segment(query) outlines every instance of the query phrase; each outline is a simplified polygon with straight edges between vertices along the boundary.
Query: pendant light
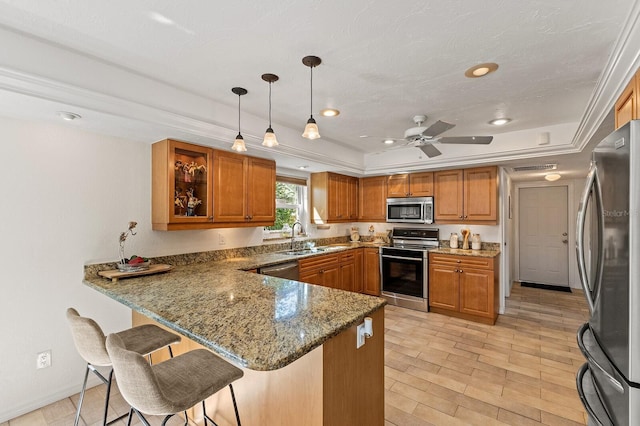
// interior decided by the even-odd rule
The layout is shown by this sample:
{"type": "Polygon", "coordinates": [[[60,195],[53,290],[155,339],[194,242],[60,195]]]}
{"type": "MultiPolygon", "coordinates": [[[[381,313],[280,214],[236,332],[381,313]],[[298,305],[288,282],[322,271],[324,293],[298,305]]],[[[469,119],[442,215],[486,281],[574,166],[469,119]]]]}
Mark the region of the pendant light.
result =
{"type": "Polygon", "coordinates": [[[238,96],[238,133],[231,149],[238,152],[243,152],[247,151],[244,140],[241,134],[240,129],[240,97],[248,93],[246,89],[239,87],[232,88],[232,92],[238,96]]]}
{"type": "Polygon", "coordinates": [[[310,89],[311,95],[310,97],[311,101],[311,113],[304,130],[302,136],[312,140],[320,138],[319,130],[315,120],[312,115],[313,109],[312,94],[313,96],[313,68],[321,64],[321,58],[314,56],[307,56],[302,59],[303,65],[310,67],[311,77],[310,81],[311,81],[310,89]]]}
{"type": "Polygon", "coordinates": [[[271,84],[279,79],[278,75],[272,74],[263,74],[262,77],[263,80],[269,83],[269,126],[265,133],[264,139],[261,145],[268,147],[273,147],[278,146],[276,136],[271,126],[271,84]]]}

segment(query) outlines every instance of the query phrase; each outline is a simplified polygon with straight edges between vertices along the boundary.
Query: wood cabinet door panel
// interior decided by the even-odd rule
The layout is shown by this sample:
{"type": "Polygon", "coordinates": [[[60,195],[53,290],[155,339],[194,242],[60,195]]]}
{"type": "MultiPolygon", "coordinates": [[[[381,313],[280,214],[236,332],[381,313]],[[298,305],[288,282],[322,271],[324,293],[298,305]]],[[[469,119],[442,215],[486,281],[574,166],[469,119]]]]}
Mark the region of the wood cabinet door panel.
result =
{"type": "Polygon", "coordinates": [[[391,198],[394,197],[409,197],[409,174],[396,174],[394,175],[388,176],[387,185],[387,197],[391,198]]]}
{"type": "Polygon", "coordinates": [[[358,218],[362,221],[386,221],[386,207],[387,189],[386,185],[387,179],[386,175],[373,177],[361,178],[359,182],[359,192],[358,196],[359,200],[358,218]]]}
{"type": "Polygon", "coordinates": [[[310,270],[312,271],[301,272],[299,275],[299,281],[302,282],[311,284],[322,285],[322,279],[321,275],[318,270],[310,270]]]}
{"type": "Polygon", "coordinates": [[[430,265],[429,270],[429,306],[455,311],[459,311],[459,274],[453,267],[444,267],[437,265],[430,265]]]}
{"type": "Polygon", "coordinates": [[[464,269],[460,276],[460,312],[492,318],[494,315],[494,295],[493,293],[494,275],[493,271],[468,269],[464,269]]]}
{"type": "Polygon", "coordinates": [[[448,170],[450,171],[434,172],[434,205],[435,213],[434,215],[435,221],[461,221],[463,218],[463,170],[448,170]]]}
{"type": "Polygon", "coordinates": [[[339,289],[341,288],[341,273],[339,264],[331,267],[320,270],[320,274],[322,278],[322,285],[327,287],[339,289]]]}
{"type": "Polygon", "coordinates": [[[631,79],[631,80],[618,99],[615,105],[615,128],[617,129],[633,119],[637,118],[638,111],[637,107],[638,101],[638,83],[638,74],[631,79]]]}
{"type": "Polygon", "coordinates": [[[364,266],[364,249],[360,248],[361,249],[352,250],[354,253],[354,261],[355,275],[353,287],[351,290],[359,293],[363,292],[364,266]]]}
{"type": "Polygon", "coordinates": [[[370,295],[379,296],[380,294],[380,275],[379,256],[379,252],[377,248],[364,248],[364,263],[363,292],[370,295]]]}
{"type": "Polygon", "coordinates": [[[219,222],[244,222],[248,214],[245,195],[247,190],[246,171],[246,157],[241,155],[219,151],[216,151],[214,157],[214,221],[219,222]]]}
{"type": "Polygon", "coordinates": [[[497,221],[497,167],[485,167],[483,168],[464,169],[464,191],[465,195],[464,202],[464,220],[473,221],[497,221]]]}
{"type": "Polygon", "coordinates": [[[351,291],[355,291],[356,285],[356,273],[355,264],[352,260],[352,262],[343,264],[340,265],[340,284],[339,288],[343,290],[351,291]]]}
{"type": "Polygon", "coordinates": [[[248,189],[248,210],[251,221],[258,222],[275,222],[275,193],[276,171],[275,162],[268,160],[253,158],[249,158],[248,175],[247,181],[248,189]]]}
{"type": "Polygon", "coordinates": [[[421,172],[419,173],[414,173],[410,174],[409,189],[410,196],[414,197],[418,197],[431,196],[434,194],[433,187],[433,178],[434,180],[433,172],[421,172]]]}

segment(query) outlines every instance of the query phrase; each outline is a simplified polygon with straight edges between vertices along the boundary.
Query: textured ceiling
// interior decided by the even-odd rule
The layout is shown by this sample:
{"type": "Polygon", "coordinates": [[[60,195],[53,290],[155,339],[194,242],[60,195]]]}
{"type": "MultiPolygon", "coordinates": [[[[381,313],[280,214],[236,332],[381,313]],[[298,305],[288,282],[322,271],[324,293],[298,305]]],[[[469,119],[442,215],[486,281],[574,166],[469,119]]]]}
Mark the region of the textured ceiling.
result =
{"type": "MultiPolygon", "coordinates": [[[[314,111],[323,138],[313,143],[328,151],[335,146],[375,157],[384,149],[381,140],[385,137],[400,138],[407,127],[413,127],[412,116],[425,113],[429,118],[427,125],[439,119],[458,125],[445,135],[504,135],[531,130],[534,135],[551,126],[569,123],[575,133],[622,28],[636,2],[630,0],[536,1],[459,0],[455,1],[411,0],[389,1],[378,0],[360,1],[326,0],[304,1],[280,0],[213,2],[67,0],[63,1],[0,0],[0,26],[97,59],[106,66],[116,65],[120,72],[148,78],[177,91],[209,100],[222,107],[190,113],[183,97],[162,95],[162,105],[137,87],[124,91],[125,83],[112,75],[86,71],[81,64],[48,69],[46,59],[42,58],[42,75],[70,86],[101,93],[215,124],[233,133],[237,130],[237,118],[231,113],[238,104],[230,88],[242,85],[250,92],[242,98],[243,129],[259,138],[267,123],[268,85],[259,77],[264,73],[276,73],[281,79],[273,85],[273,127],[278,135],[286,128],[284,145],[311,142],[289,136],[301,133],[309,114],[309,70],[300,61],[305,55],[319,55],[324,62],[314,70],[314,111]],[[484,78],[470,79],[463,76],[466,69],[481,62],[498,62],[498,71],[484,78]],[[489,125],[487,121],[504,115],[514,120],[500,129],[489,125]],[[319,117],[318,110],[328,107],[338,108],[342,113],[336,118],[319,117]]],[[[427,164],[416,148],[404,148],[406,158],[396,161],[401,165],[427,164]]],[[[445,147],[442,158],[453,164],[469,152],[465,147],[445,147]]],[[[509,146],[497,138],[495,143],[481,149],[503,157],[509,146]]],[[[0,53],[0,66],[10,70],[13,57],[0,53]]],[[[303,152],[296,152],[292,164],[305,160],[303,152]]],[[[366,161],[351,169],[368,169],[366,161]]],[[[559,145],[571,144],[572,140],[560,140],[559,145]]],[[[322,162],[331,163],[331,153],[322,162]]]]}

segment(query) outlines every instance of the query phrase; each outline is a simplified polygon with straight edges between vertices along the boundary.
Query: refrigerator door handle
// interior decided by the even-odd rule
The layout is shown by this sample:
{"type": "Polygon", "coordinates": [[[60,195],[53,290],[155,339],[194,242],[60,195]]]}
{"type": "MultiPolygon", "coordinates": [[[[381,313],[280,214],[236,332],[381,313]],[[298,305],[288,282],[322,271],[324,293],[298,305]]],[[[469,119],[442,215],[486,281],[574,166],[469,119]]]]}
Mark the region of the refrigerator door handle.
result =
{"type": "Polygon", "coordinates": [[[624,388],[620,382],[613,377],[610,373],[606,371],[589,351],[584,343],[583,338],[584,334],[589,330],[589,324],[585,323],[579,328],[577,336],[577,341],[582,353],[584,354],[587,359],[590,366],[594,366],[601,371],[610,383],[619,393],[624,394],[624,388]]]}
{"type": "MultiPolygon", "coordinates": [[[[576,388],[582,403],[589,416],[590,424],[594,424],[597,426],[605,426],[614,424],[609,418],[603,419],[606,415],[606,411],[602,405],[598,406],[600,413],[600,417],[588,399],[586,390],[584,386],[585,375],[589,374],[589,364],[585,363],[578,369],[576,380],[576,388]]],[[[590,381],[591,379],[590,375],[586,379],[590,381]]]]}
{"type": "Polygon", "coordinates": [[[603,227],[601,191],[597,171],[596,164],[592,163],[590,170],[587,176],[587,181],[582,194],[577,217],[576,236],[576,251],[579,275],[581,284],[587,300],[590,314],[593,314],[595,307],[595,296],[598,292],[597,286],[599,285],[602,257],[598,251],[597,266],[598,264],[593,290],[589,284],[589,280],[585,260],[584,234],[588,202],[590,195],[594,193],[594,200],[597,206],[598,212],[596,220],[598,221],[598,239],[599,237],[598,248],[602,247],[602,241],[601,234],[603,227]]]}

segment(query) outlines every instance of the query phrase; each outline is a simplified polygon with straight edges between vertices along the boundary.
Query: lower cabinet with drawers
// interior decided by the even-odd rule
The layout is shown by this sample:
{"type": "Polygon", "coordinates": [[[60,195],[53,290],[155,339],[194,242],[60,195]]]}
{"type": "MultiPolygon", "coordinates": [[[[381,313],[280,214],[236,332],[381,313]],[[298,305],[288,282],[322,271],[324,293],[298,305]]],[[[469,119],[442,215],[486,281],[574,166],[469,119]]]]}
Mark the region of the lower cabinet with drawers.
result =
{"type": "Polygon", "coordinates": [[[435,253],[429,253],[429,304],[431,312],[454,316],[493,325],[497,318],[499,290],[498,257],[461,256],[435,253]]]}
{"type": "Polygon", "coordinates": [[[375,295],[379,295],[379,278],[377,248],[357,248],[340,252],[315,256],[299,260],[299,281],[344,290],[375,295]],[[375,269],[377,276],[371,276],[375,269]],[[375,265],[370,264],[375,260],[375,265]],[[368,282],[373,281],[373,285],[368,282]],[[375,253],[375,257],[371,254],[375,253]]]}

